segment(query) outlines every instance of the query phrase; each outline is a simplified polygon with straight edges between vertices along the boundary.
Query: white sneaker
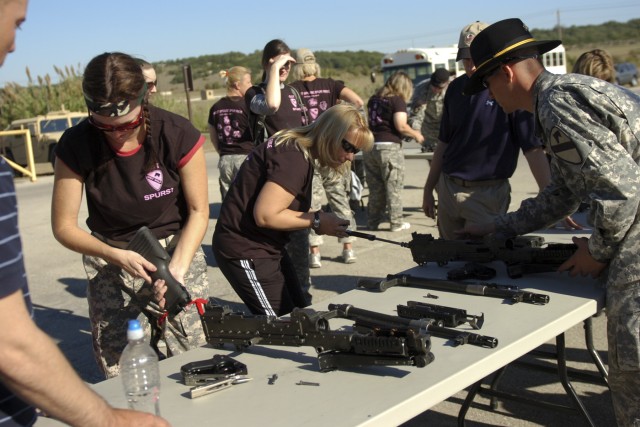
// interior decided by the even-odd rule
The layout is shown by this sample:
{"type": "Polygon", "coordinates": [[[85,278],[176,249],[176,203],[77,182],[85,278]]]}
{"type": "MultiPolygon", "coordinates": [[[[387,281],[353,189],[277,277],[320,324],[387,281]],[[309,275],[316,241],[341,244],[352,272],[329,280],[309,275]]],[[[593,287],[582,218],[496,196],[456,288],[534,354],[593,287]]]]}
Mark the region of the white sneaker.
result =
{"type": "Polygon", "coordinates": [[[309,267],[312,268],[319,268],[322,266],[321,261],[321,254],[319,253],[309,253],[309,267]]]}
{"type": "Polygon", "coordinates": [[[355,263],[357,257],[356,257],[353,249],[349,249],[351,250],[343,250],[342,255],[343,262],[347,264],[355,263]]]}
{"type": "Polygon", "coordinates": [[[398,232],[404,230],[406,230],[410,228],[410,223],[406,222],[402,222],[400,225],[396,226],[392,226],[390,230],[392,232],[398,232]]]}

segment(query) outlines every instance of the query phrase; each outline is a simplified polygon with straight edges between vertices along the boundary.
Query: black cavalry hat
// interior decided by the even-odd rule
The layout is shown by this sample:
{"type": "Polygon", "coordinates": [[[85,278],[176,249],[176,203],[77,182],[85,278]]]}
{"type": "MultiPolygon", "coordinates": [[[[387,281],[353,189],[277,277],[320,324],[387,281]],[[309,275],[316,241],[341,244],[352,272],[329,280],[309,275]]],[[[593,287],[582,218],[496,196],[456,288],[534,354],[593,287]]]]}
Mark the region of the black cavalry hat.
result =
{"type": "Polygon", "coordinates": [[[537,48],[539,54],[545,53],[560,45],[561,40],[536,40],[529,31],[527,26],[519,19],[511,18],[494,23],[483,30],[474,38],[470,46],[471,56],[476,67],[475,71],[465,86],[464,95],[472,95],[484,89],[482,82],[483,77],[507,59],[514,51],[526,48],[537,48]]]}

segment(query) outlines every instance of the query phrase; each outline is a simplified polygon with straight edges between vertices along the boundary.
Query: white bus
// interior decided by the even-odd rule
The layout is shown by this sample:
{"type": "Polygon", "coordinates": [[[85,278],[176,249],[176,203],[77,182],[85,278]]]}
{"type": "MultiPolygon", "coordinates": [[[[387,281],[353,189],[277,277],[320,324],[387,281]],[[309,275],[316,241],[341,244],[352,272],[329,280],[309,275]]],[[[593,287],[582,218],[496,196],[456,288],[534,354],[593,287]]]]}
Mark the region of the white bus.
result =
{"type": "Polygon", "coordinates": [[[456,76],[460,75],[465,72],[462,63],[456,63],[457,48],[455,45],[451,47],[435,48],[412,48],[400,50],[394,53],[384,55],[381,61],[381,67],[385,80],[395,72],[402,71],[409,75],[415,85],[424,80],[429,78],[434,71],[439,68],[444,68],[456,76]]]}
{"type": "Polygon", "coordinates": [[[555,74],[567,74],[566,57],[565,49],[563,45],[559,45],[559,46],[546,53],[542,55],[542,60],[543,64],[548,71],[555,74]]]}
{"type": "MultiPolygon", "coordinates": [[[[456,57],[458,49],[456,45],[451,47],[435,48],[412,48],[400,50],[394,53],[385,54],[381,61],[381,67],[385,82],[391,74],[397,71],[402,71],[408,74],[415,85],[429,78],[434,71],[439,68],[444,68],[450,71],[451,75],[459,76],[465,73],[462,61],[457,62],[456,57]]],[[[565,47],[561,45],[544,54],[541,59],[547,70],[555,74],[563,74],[567,73],[565,47]]]]}

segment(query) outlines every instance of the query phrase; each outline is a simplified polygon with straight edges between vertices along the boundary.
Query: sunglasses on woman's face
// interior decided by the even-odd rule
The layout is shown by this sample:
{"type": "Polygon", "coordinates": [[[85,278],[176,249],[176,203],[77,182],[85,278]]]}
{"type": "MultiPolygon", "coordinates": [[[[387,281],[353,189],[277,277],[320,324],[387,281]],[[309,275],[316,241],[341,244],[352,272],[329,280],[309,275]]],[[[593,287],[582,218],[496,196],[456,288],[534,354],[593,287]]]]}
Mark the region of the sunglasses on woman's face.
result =
{"type": "Polygon", "coordinates": [[[123,132],[133,130],[137,128],[142,124],[143,118],[143,109],[141,108],[139,114],[137,118],[127,123],[120,125],[114,126],[101,123],[97,122],[91,114],[88,119],[90,124],[94,126],[97,129],[104,132],[123,132]]]}
{"type": "Polygon", "coordinates": [[[346,139],[342,139],[342,142],[341,142],[343,150],[348,153],[357,154],[360,150],[348,141],[346,139]]]}

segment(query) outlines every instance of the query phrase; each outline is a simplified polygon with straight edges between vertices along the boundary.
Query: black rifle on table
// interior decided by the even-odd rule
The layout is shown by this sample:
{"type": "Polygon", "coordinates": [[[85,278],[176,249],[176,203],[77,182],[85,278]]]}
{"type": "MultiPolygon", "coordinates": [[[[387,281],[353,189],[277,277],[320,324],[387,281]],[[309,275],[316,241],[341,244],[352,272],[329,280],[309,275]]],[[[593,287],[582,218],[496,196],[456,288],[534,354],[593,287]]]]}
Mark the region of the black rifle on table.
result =
{"type": "Polygon", "coordinates": [[[437,320],[439,326],[456,327],[467,322],[473,329],[480,329],[484,322],[484,314],[479,315],[469,315],[466,310],[458,308],[444,306],[416,301],[408,301],[406,305],[397,305],[397,312],[400,317],[417,319],[426,318],[437,320]]]}
{"type": "Polygon", "coordinates": [[[174,316],[180,313],[191,301],[191,297],[186,288],[173,277],[169,270],[170,256],[150,230],[146,226],[142,226],[136,233],[126,248],[139,254],[154,265],[158,269],[154,272],[149,272],[153,282],[159,279],[163,279],[167,287],[165,295],[165,308],[170,315],[174,316]]]}
{"type": "Polygon", "coordinates": [[[444,327],[438,325],[436,319],[413,319],[385,314],[358,308],[348,304],[329,304],[329,310],[333,310],[337,311],[339,317],[354,320],[354,326],[357,330],[383,332],[391,335],[404,336],[412,331],[425,330],[430,334],[442,338],[451,339],[454,345],[470,344],[483,347],[494,348],[498,345],[498,340],[492,337],[479,335],[474,333],[452,329],[444,327]]]}
{"type": "Polygon", "coordinates": [[[414,260],[417,264],[422,265],[433,262],[440,266],[452,261],[462,261],[483,263],[501,260],[506,264],[508,277],[517,278],[527,274],[556,271],[560,265],[573,255],[577,248],[575,244],[545,243],[544,238],[540,236],[520,236],[504,239],[488,236],[479,240],[454,240],[436,239],[430,234],[412,233],[412,240],[407,243],[394,241],[378,238],[374,235],[352,231],[347,231],[349,235],[396,244],[410,249],[414,260]]]}
{"type": "Polygon", "coordinates": [[[384,292],[389,288],[395,286],[411,287],[434,290],[439,290],[458,293],[491,297],[503,298],[513,303],[522,302],[537,304],[544,304],[548,303],[550,299],[548,295],[535,293],[521,290],[516,286],[506,285],[501,285],[494,283],[470,283],[460,282],[438,279],[415,277],[407,274],[399,274],[395,275],[388,275],[386,280],[376,281],[375,280],[363,279],[358,280],[357,287],[380,292],[384,292]]]}
{"type": "Polygon", "coordinates": [[[354,330],[330,330],[329,319],[338,317],[336,311],[318,311],[311,309],[295,308],[288,319],[265,315],[247,315],[216,304],[211,298],[205,306],[201,319],[207,342],[213,345],[228,343],[234,344],[239,350],[255,344],[285,346],[313,346],[317,352],[320,371],[324,372],[336,369],[384,365],[405,365],[423,367],[435,359],[430,351],[431,345],[430,336],[424,331],[414,330],[401,337],[378,331],[365,334],[354,330]]]}

